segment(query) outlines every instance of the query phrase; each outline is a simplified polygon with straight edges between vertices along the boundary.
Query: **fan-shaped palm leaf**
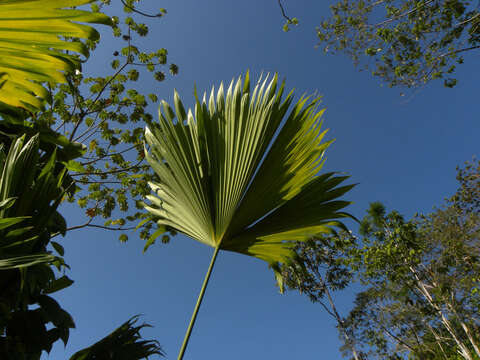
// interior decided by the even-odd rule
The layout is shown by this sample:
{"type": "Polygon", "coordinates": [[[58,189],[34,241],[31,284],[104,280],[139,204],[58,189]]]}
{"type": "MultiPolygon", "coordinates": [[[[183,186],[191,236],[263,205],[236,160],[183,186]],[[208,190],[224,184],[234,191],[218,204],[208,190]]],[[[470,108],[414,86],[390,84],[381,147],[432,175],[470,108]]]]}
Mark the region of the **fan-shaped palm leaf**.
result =
{"type": "MultiPolygon", "coordinates": [[[[144,207],[157,218],[158,225],[170,227],[214,248],[214,255],[187,334],[187,340],[217,254],[219,250],[233,251],[263,259],[276,270],[278,263],[288,263],[295,254],[293,250],[296,241],[306,240],[319,233],[332,232],[332,226],[343,226],[339,219],[350,215],[340,211],[349,202],[337,200],[353,186],[337,186],[347,178],[329,173],[317,176],[322,166],[324,151],[333,141],[322,142],[326,132],[320,129],[322,111],[317,111],[320,98],[302,97],[286,115],[293,100],[293,91],[283,101],[284,83],[277,89],[277,77],[259,82],[251,93],[248,72],[244,80],[232,81],[225,96],[222,84],[216,95],[213,88],[207,103],[205,94],[202,103],[197,99],[194,112],[186,111],[176,92],[174,97],[175,113],[166,102],[161,102],[160,123],[146,129],[146,140],[150,147],[151,154],[147,154],[147,159],[161,181],[150,185],[155,194],[147,196],[151,204],[144,207]]],[[[183,356],[185,341],[179,357],[183,356]]]]}
{"type": "Polygon", "coordinates": [[[66,41],[59,36],[89,39],[98,37],[98,33],[92,27],[76,23],[79,22],[111,24],[111,19],[103,14],[74,9],[63,9],[88,3],[94,0],[1,0],[0,8],[0,101],[10,106],[26,108],[30,110],[35,110],[41,107],[41,100],[46,97],[47,92],[38,82],[65,82],[65,76],[64,72],[73,70],[79,66],[79,59],[75,56],[65,53],[66,50],[89,56],[85,45],[80,42],[66,41]]]}

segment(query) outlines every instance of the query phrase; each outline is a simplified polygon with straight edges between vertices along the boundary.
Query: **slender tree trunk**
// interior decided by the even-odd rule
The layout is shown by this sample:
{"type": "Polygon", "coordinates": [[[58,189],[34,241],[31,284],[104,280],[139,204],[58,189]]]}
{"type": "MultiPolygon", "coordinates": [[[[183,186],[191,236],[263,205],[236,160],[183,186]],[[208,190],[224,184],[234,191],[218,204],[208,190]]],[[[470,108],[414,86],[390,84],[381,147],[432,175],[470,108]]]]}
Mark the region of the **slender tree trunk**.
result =
{"type": "Polygon", "coordinates": [[[427,323],[426,324],[426,325],[430,330],[434,336],[437,344],[441,351],[445,359],[446,360],[448,360],[448,358],[444,350],[442,345],[441,344],[440,337],[436,331],[427,323]]]}
{"type": "Polygon", "coordinates": [[[325,294],[326,294],[333,314],[338,324],[345,339],[346,344],[350,347],[355,360],[363,360],[359,356],[356,350],[354,340],[349,337],[344,323],[337,310],[334,302],[329,290],[328,286],[327,286],[317,268],[312,266],[312,269],[319,280],[321,285],[325,290],[325,294]]]}
{"type": "Polygon", "coordinates": [[[329,303],[337,321],[342,330],[345,341],[349,346],[351,350],[355,360],[361,360],[358,354],[357,353],[355,345],[354,340],[349,337],[344,323],[342,319],[337,311],[336,307],[330,294],[330,292],[327,286],[325,286],[326,293],[329,303]]]}
{"type": "Polygon", "coordinates": [[[480,357],[480,350],[478,345],[475,341],[473,336],[469,328],[465,323],[460,317],[451,303],[446,304],[450,310],[457,318],[461,326],[468,338],[471,344],[474,349],[477,356],[480,357]]]}
{"type": "Polygon", "coordinates": [[[410,270],[414,276],[417,282],[417,288],[420,292],[426,299],[430,305],[433,307],[440,316],[442,322],[447,330],[453,338],[455,342],[460,349],[459,354],[467,360],[474,360],[474,359],[468,348],[458,337],[453,327],[448,320],[439,306],[435,304],[433,298],[428,290],[426,285],[420,278],[417,271],[412,266],[408,266],[410,270]]]}

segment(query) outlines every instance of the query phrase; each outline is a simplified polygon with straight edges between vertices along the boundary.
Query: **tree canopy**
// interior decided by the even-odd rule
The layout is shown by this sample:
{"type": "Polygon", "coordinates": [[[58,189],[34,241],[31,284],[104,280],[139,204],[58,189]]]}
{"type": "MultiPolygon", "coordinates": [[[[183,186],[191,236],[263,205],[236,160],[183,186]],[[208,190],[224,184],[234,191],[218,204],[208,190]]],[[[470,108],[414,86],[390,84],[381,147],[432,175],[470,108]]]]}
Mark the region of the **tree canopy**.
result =
{"type": "Polygon", "coordinates": [[[398,212],[386,213],[385,207],[379,203],[372,203],[367,215],[362,222],[360,231],[363,236],[362,245],[352,250],[349,263],[367,289],[357,294],[354,307],[345,321],[350,332],[361,347],[362,352],[370,359],[477,359],[480,355],[479,316],[480,310],[479,283],[480,263],[478,194],[480,182],[479,163],[467,163],[466,168],[458,170],[459,189],[443,206],[429,215],[418,216],[407,222],[398,212]]]}
{"type": "MultiPolygon", "coordinates": [[[[5,112],[3,125],[10,132],[39,132],[53,144],[71,144],[67,147],[75,151],[75,158],[62,159],[75,183],[74,190],[66,199],[85,209],[85,219],[69,225],[70,230],[88,227],[96,227],[118,231],[120,241],[128,240],[126,230],[135,229],[137,222],[146,218],[139,202],[149,191],[147,184],[155,176],[144,160],[143,141],[143,127],[154,119],[147,109],[147,105],[158,103],[157,95],[142,93],[135,84],[143,77],[150,76],[160,82],[167,76],[162,68],[167,66],[171,74],[178,74],[178,65],[167,63],[168,52],[164,47],[148,51],[141,48],[138,40],[149,33],[149,25],[135,20],[134,15],[143,19],[147,16],[159,20],[166,15],[166,10],[162,8],[156,14],[149,14],[139,10],[140,3],[130,0],[124,1],[124,13],[107,17],[100,11],[110,11],[110,0],[100,0],[91,3],[91,21],[108,23],[112,29],[112,35],[125,44],[111,54],[111,73],[101,76],[91,76],[80,71],[80,58],[60,52],[70,62],[58,69],[53,68],[53,73],[59,75],[41,91],[44,101],[40,104],[40,98],[35,98],[39,111],[32,112],[33,108],[29,105],[28,112],[9,107],[10,117],[5,112]],[[120,214],[114,219],[111,214],[120,214]]],[[[59,51],[77,49],[85,55],[94,54],[100,40],[97,32],[90,28],[89,37],[71,32],[59,51]]],[[[141,238],[149,238],[152,223],[145,222],[139,232],[141,238]]],[[[78,20],[86,19],[85,11],[76,10],[74,14],[78,20]]],[[[168,241],[169,237],[165,234],[162,241],[168,241]]],[[[38,83],[27,82],[38,88],[38,83]]]]}
{"type": "Polygon", "coordinates": [[[349,56],[355,64],[371,71],[373,75],[380,77],[383,82],[391,86],[419,87],[434,79],[443,79],[445,87],[453,87],[458,82],[454,74],[457,66],[463,63],[466,52],[480,49],[480,13],[474,3],[464,0],[449,0],[445,1],[433,0],[342,0],[331,6],[331,16],[322,21],[317,28],[318,46],[326,53],[343,53],[349,56]]]}

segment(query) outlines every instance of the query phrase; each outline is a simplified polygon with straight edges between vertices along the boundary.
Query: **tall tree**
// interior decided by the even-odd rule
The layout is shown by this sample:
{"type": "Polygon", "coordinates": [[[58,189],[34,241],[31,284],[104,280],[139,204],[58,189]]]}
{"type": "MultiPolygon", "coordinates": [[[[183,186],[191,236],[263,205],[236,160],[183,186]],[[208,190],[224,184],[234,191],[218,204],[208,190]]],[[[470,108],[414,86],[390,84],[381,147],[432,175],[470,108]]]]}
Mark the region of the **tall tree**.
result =
{"type": "Polygon", "coordinates": [[[297,290],[301,293],[307,295],[312,302],[319,303],[330,316],[336,321],[338,330],[345,344],[351,353],[354,360],[362,360],[361,354],[357,351],[355,341],[346,325],[343,317],[338,310],[333,297],[333,292],[345,289],[349,284],[353,275],[351,270],[346,266],[345,251],[354,245],[355,239],[349,232],[344,231],[339,234],[312,238],[295,246],[296,255],[291,262],[282,265],[281,273],[287,289],[297,290]]]}
{"type": "Polygon", "coordinates": [[[384,206],[378,203],[372,203],[368,215],[362,223],[363,247],[352,250],[351,265],[368,289],[357,295],[354,308],[345,322],[357,341],[370,357],[382,359],[455,359],[459,358],[471,360],[480,358],[480,294],[478,290],[480,267],[480,212],[478,197],[480,189],[479,164],[470,163],[458,172],[460,187],[454,196],[449,199],[445,206],[426,216],[419,216],[407,222],[396,211],[386,215],[384,206]]]}

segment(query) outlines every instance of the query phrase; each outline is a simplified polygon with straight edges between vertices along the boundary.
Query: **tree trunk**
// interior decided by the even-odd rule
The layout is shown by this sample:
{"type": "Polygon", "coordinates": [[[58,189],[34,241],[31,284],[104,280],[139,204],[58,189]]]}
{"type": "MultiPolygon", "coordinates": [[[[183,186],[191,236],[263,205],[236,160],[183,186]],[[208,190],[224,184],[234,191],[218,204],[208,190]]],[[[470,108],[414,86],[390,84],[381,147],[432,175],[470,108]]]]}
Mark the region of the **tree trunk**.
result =
{"type": "Polygon", "coordinates": [[[440,316],[442,322],[447,330],[453,338],[455,342],[460,349],[459,353],[464,359],[469,360],[474,360],[474,359],[467,346],[459,339],[450,322],[446,317],[441,309],[434,303],[433,298],[427,288],[426,285],[420,278],[417,271],[412,266],[408,266],[410,270],[414,276],[417,282],[417,288],[420,292],[426,299],[428,302],[436,311],[440,316]]]}
{"type": "Polygon", "coordinates": [[[354,340],[349,337],[344,323],[337,310],[334,302],[327,285],[324,281],[323,278],[319,272],[318,269],[312,266],[312,269],[319,280],[321,286],[325,289],[325,293],[329,302],[332,313],[338,324],[344,337],[346,344],[349,346],[355,360],[363,360],[359,356],[356,350],[354,340]]]}

